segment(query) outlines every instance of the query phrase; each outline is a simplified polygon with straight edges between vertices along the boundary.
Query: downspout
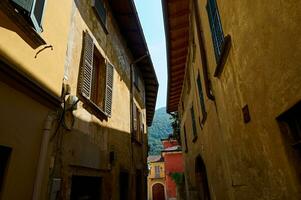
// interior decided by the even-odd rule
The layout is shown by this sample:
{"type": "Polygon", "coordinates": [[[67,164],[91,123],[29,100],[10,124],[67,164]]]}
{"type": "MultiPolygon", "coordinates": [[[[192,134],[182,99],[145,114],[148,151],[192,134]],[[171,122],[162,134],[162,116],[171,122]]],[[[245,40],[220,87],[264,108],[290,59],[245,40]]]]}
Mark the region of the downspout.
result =
{"type": "Polygon", "coordinates": [[[196,25],[198,37],[199,46],[201,55],[201,61],[202,61],[205,86],[206,94],[209,99],[213,101],[216,99],[212,93],[211,86],[211,82],[209,77],[208,68],[207,54],[206,51],[204,44],[204,39],[202,30],[201,25],[200,17],[199,6],[198,0],[193,0],[193,6],[192,4],[194,11],[194,16],[196,21],[196,25]]]}
{"type": "Polygon", "coordinates": [[[50,138],[52,127],[53,122],[57,119],[57,114],[54,112],[50,112],[47,116],[44,126],[43,131],[43,136],[41,145],[40,150],[39,158],[37,168],[36,175],[33,192],[32,200],[40,200],[42,183],[43,182],[43,178],[46,165],[47,155],[48,150],[48,146],[50,138]]]}

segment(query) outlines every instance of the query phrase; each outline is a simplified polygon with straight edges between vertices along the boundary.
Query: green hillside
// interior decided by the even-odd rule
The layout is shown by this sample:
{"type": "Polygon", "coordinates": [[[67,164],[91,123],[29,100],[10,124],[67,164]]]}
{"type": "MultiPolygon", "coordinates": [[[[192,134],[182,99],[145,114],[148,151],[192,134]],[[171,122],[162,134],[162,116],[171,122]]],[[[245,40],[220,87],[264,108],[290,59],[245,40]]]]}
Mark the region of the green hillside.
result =
{"type": "Polygon", "coordinates": [[[155,113],[153,123],[151,127],[149,127],[148,132],[148,143],[150,147],[149,155],[159,155],[162,148],[161,139],[169,137],[167,136],[172,133],[172,129],[171,124],[170,115],[166,113],[166,108],[164,107],[156,110],[155,113]]]}

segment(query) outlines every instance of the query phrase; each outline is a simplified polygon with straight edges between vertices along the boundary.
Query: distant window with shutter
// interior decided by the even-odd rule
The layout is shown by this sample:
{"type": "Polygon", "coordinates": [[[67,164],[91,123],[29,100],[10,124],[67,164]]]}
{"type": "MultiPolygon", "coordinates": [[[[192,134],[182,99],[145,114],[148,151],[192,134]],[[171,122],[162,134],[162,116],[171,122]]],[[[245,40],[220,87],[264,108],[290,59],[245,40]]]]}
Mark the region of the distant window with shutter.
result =
{"type": "Polygon", "coordinates": [[[37,32],[43,32],[42,25],[43,16],[45,5],[46,0],[10,0],[16,5],[16,9],[25,17],[32,23],[33,27],[37,32]]]}
{"type": "Polygon", "coordinates": [[[137,108],[135,103],[133,103],[132,109],[133,119],[132,123],[133,129],[133,131],[132,135],[133,139],[136,139],[137,135],[137,108]]]}
{"type": "Polygon", "coordinates": [[[107,116],[111,116],[112,109],[113,87],[114,68],[111,64],[107,62],[95,46],[92,38],[89,33],[86,32],[84,35],[84,48],[80,78],[79,87],[80,94],[91,103],[106,114],[107,116]]]}
{"type": "Polygon", "coordinates": [[[194,107],[192,106],[190,110],[191,114],[192,125],[193,131],[193,136],[196,137],[197,136],[196,123],[194,111],[194,107]]]}
{"type": "Polygon", "coordinates": [[[186,132],[186,128],[184,123],[184,129],[183,127],[184,134],[185,148],[185,153],[189,152],[188,151],[187,137],[186,132]]]}
{"type": "Polygon", "coordinates": [[[222,26],[218,9],[217,5],[216,0],[208,0],[206,8],[207,8],[207,13],[208,15],[211,32],[212,39],[214,47],[215,55],[217,61],[219,60],[221,56],[222,46],[224,42],[224,36],[222,28],[222,26]]]}
{"type": "Polygon", "coordinates": [[[155,166],[155,178],[159,178],[160,176],[160,166],[155,166]]]}
{"type": "Polygon", "coordinates": [[[101,23],[101,24],[105,29],[106,33],[107,32],[106,28],[107,12],[104,4],[104,0],[92,0],[92,6],[101,23]]]}
{"type": "Polygon", "coordinates": [[[206,115],[206,110],[204,98],[201,79],[199,72],[198,74],[197,80],[197,84],[199,96],[200,103],[202,111],[203,117],[206,115]]]}

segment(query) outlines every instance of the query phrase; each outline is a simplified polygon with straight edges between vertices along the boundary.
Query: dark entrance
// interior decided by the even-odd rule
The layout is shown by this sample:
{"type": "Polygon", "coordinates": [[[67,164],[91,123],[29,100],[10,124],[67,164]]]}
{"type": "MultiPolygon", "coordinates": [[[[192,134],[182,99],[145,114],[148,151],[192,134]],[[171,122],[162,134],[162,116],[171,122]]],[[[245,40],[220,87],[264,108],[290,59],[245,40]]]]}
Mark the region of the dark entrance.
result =
{"type": "Polygon", "coordinates": [[[200,157],[202,156],[198,156],[196,159],[195,164],[196,185],[197,188],[199,192],[199,199],[202,200],[210,200],[210,193],[208,183],[206,168],[202,158],[200,157]]]}
{"type": "Polygon", "coordinates": [[[123,200],[128,200],[128,193],[129,187],[128,189],[129,181],[129,174],[126,172],[120,172],[119,179],[119,192],[120,198],[118,199],[123,200]]]}
{"type": "Polygon", "coordinates": [[[136,200],[139,200],[143,199],[142,196],[142,175],[141,170],[136,170],[136,200]]]}
{"type": "Polygon", "coordinates": [[[5,178],[5,174],[7,166],[11,152],[12,149],[8,147],[2,146],[0,146],[0,193],[1,195],[1,191],[3,183],[5,178]]]}
{"type": "Polygon", "coordinates": [[[152,188],[152,194],[153,200],[165,200],[164,187],[162,184],[158,183],[157,183],[153,185],[152,188]]]}
{"type": "Polygon", "coordinates": [[[71,196],[71,200],[101,200],[101,195],[102,179],[101,177],[97,177],[77,176],[73,176],[72,179],[71,196]]]}

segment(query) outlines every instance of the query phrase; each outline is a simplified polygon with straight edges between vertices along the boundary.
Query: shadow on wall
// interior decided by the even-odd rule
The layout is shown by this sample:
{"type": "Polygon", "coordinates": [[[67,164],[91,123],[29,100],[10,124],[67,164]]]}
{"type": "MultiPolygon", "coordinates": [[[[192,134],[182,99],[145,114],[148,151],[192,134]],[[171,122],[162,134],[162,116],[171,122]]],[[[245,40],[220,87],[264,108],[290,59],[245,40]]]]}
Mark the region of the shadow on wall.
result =
{"type": "MultiPolygon", "coordinates": [[[[142,156],[141,146],[131,143],[131,133],[112,128],[104,127],[95,122],[79,118],[75,116],[73,129],[70,131],[60,130],[53,141],[59,141],[54,143],[55,147],[52,153],[56,158],[56,162],[54,167],[50,176],[50,181],[54,177],[62,177],[64,187],[61,194],[63,198],[71,194],[77,197],[94,196],[101,196],[101,199],[107,200],[114,199],[118,199],[119,195],[125,193],[123,189],[127,186],[131,187],[133,192],[126,193],[130,199],[135,193],[137,185],[134,183],[140,180],[143,181],[144,168],[142,156]],[[87,182],[87,184],[96,182],[98,186],[86,188],[80,193],[76,192],[76,187],[73,187],[73,183],[79,187],[83,186],[77,180],[82,180],[87,182]],[[136,171],[136,177],[131,176],[126,180],[126,184],[122,183],[125,181],[119,177],[124,171],[129,172],[136,171]],[[142,172],[137,177],[137,170],[142,172]],[[98,187],[101,187],[100,192],[98,187]]],[[[142,195],[139,191],[136,195],[142,195]]],[[[141,186],[142,181],[139,185],[141,186]]]]}
{"type": "MultiPolygon", "coordinates": [[[[14,19],[9,18],[6,14],[1,11],[0,12],[0,27],[8,30],[14,32],[28,44],[31,48],[36,49],[40,46],[43,44],[38,44],[33,41],[28,34],[27,34],[13,21],[14,19]]],[[[3,9],[1,6],[0,8],[3,9]]],[[[21,17],[23,16],[18,16],[21,17]]],[[[7,12],[9,12],[8,10],[7,12]]],[[[33,29],[32,31],[34,31],[33,29]]]]}

